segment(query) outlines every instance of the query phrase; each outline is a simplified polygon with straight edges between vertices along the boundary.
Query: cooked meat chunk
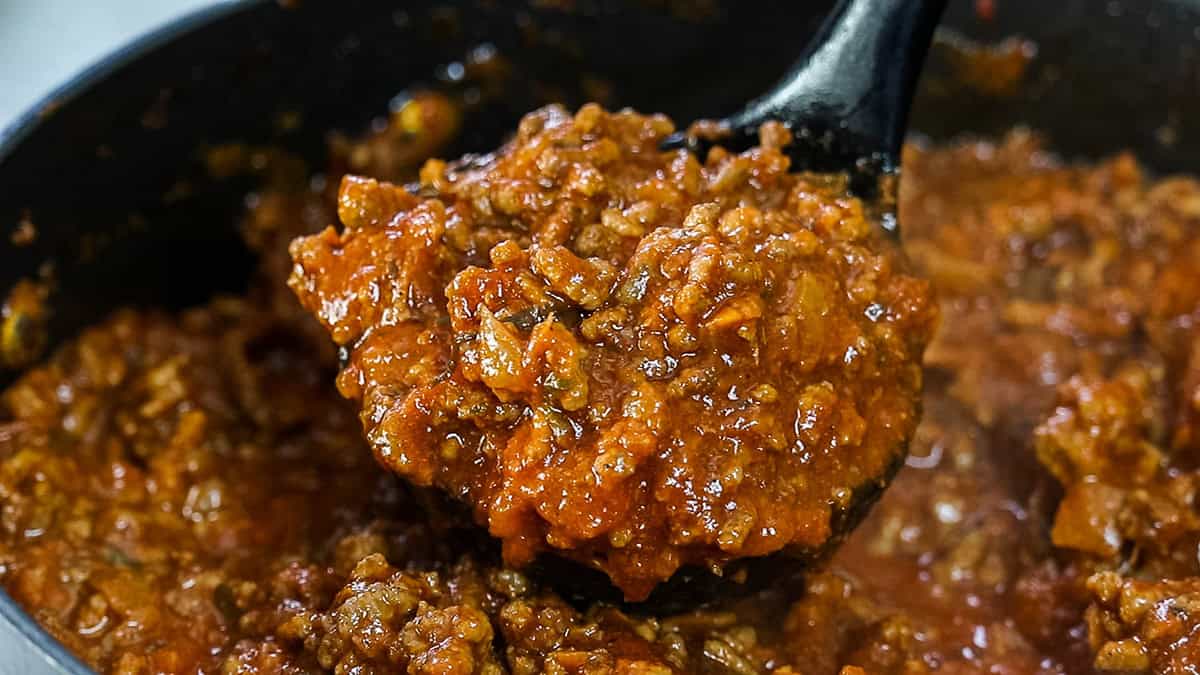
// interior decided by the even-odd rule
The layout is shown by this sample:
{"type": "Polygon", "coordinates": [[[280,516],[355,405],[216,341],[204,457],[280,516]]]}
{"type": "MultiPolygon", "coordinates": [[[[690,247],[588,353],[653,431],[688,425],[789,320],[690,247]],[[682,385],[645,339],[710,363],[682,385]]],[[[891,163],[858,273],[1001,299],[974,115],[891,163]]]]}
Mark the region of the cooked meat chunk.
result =
{"type": "Polygon", "coordinates": [[[896,249],[838,177],[788,173],[784,129],[765,130],[761,146],[738,155],[715,149],[703,164],[685,152],[660,152],[657,146],[674,128],[666,118],[605,112],[591,104],[572,116],[553,106],[525,117],[516,138],[481,165],[451,170],[437,161],[426,164],[417,194],[366,178],[346,178],[338,199],[342,230],[331,229],[294,242],[292,288],[350,356],[338,382],[342,393],[359,403],[368,438],[381,464],[419,485],[433,485],[468,503],[493,536],[502,539],[507,563],[523,566],[545,551],[561,554],[606,572],[630,600],[641,599],[684,564],[718,570],[730,560],[782,551],[812,552],[832,538],[838,514],[888,481],[919,418],[920,357],[936,316],[927,284],[905,273],[896,249]]]}

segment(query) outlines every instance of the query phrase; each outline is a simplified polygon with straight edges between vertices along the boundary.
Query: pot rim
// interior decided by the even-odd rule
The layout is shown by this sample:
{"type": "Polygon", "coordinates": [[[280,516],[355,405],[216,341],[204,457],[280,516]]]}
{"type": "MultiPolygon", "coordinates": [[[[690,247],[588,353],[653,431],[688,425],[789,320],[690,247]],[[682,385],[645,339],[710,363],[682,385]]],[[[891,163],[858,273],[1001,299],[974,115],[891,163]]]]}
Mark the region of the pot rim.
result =
{"type": "Polygon", "coordinates": [[[266,0],[211,0],[209,4],[186,12],[133,38],[93,61],[36,101],[0,130],[0,162],[4,159],[45,120],[52,116],[56,110],[98,84],[120,69],[157,48],[181,36],[241,10],[266,0]]]}

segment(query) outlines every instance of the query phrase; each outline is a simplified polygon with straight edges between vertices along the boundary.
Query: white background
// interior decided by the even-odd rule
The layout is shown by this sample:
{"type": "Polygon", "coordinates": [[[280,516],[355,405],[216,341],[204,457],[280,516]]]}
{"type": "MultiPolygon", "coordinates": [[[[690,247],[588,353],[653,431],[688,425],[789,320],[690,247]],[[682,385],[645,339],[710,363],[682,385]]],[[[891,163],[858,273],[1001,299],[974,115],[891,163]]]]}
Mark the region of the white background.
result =
{"type": "Polygon", "coordinates": [[[209,0],[0,0],[0,129],[4,128],[17,116],[78,71],[142,33],[188,11],[213,3],[209,0]]]}

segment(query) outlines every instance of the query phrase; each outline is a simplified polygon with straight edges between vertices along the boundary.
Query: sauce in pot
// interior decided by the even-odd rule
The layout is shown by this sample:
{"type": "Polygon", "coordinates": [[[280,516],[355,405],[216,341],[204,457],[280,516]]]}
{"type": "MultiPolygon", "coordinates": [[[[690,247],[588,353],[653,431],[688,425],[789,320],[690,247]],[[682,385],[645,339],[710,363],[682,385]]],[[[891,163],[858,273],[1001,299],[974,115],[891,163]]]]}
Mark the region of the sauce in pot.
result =
{"type": "MultiPolygon", "coordinates": [[[[1089,166],[1064,165],[1026,132],[994,141],[907,148],[900,204],[904,251],[937,293],[940,321],[925,354],[923,414],[906,464],[865,522],[802,589],[779,587],[747,599],[675,616],[634,615],[609,606],[574,607],[521,571],[508,567],[430,493],[407,485],[372,459],[356,412],[333,386],[339,362],[322,329],[305,314],[283,285],[292,268],[285,247],[335,221],[336,206],[322,194],[279,186],[259,195],[245,225],[263,266],[254,289],[175,316],[123,310],[60,349],[0,396],[0,582],[47,629],[94,667],[107,672],[413,673],[950,673],[1188,672],[1198,659],[1197,450],[1200,449],[1200,183],[1190,177],[1151,178],[1123,154],[1089,166]]],[[[475,310],[434,326],[450,335],[457,320],[473,332],[477,380],[464,380],[504,404],[527,407],[535,394],[569,406],[577,389],[482,368],[480,332],[504,330],[520,347],[522,361],[535,330],[587,340],[583,308],[597,301],[561,273],[564,257],[535,262],[527,251],[478,244],[476,283],[450,289],[475,310]],[[523,274],[559,291],[548,314],[513,321],[479,289],[502,288],[523,274]]],[[[749,373],[778,390],[774,403],[739,390],[737,414],[755,420],[796,393],[773,363],[717,375],[715,387],[749,373]]],[[[847,205],[828,220],[827,247],[837,229],[856,221],[836,182],[805,176],[775,176],[789,186],[770,194],[818,194],[817,204],[847,205]]],[[[389,220],[369,227],[389,233],[390,216],[420,201],[369,181],[348,181],[363,219],[386,212],[389,220]]],[[[737,313],[730,335],[699,336],[702,356],[731,352],[740,365],[752,362],[738,329],[754,311],[737,313]]],[[[626,373],[670,389],[624,357],[584,361],[588,376],[626,373]]],[[[617,279],[650,232],[624,240],[616,218],[617,279]]],[[[630,307],[660,311],[649,289],[674,289],[670,275],[647,279],[647,292],[630,307]]],[[[762,288],[718,265],[720,287],[762,288]]],[[[758,324],[778,319],[794,306],[762,302],[758,324]]],[[[439,455],[424,464],[431,481],[453,463],[439,455]]],[[[426,185],[445,192],[440,164],[425,171],[426,185]]],[[[851,236],[837,245],[865,249],[855,261],[882,254],[851,236]]],[[[702,292],[695,302],[723,307],[733,296],[702,292]]],[[[363,346],[352,343],[351,364],[361,370],[370,362],[363,346]]],[[[690,415],[694,392],[663,403],[690,415]]],[[[615,391],[588,381],[588,405],[615,391]]],[[[773,354],[802,377],[802,355],[773,354]]],[[[750,172],[766,170],[768,149],[749,161],[750,172]]],[[[729,190],[762,211],[748,187],[729,190]]],[[[820,257],[800,269],[832,274],[820,257]]],[[[515,190],[517,213],[536,190],[515,190]]],[[[901,272],[876,287],[877,293],[909,278],[901,272]]],[[[529,516],[514,533],[548,526],[529,516]]],[[[694,208],[685,198],[673,218],[681,222],[694,208]]],[[[868,424],[881,414],[873,409],[855,410],[868,424]]],[[[856,314],[845,313],[852,330],[865,331],[856,314]]],[[[661,359],[673,352],[667,325],[661,359]]],[[[933,309],[914,309],[919,328],[933,309]]],[[[734,156],[718,156],[714,165],[738,165],[734,156]]],[[[620,330],[596,330],[603,345],[620,330]]]]}

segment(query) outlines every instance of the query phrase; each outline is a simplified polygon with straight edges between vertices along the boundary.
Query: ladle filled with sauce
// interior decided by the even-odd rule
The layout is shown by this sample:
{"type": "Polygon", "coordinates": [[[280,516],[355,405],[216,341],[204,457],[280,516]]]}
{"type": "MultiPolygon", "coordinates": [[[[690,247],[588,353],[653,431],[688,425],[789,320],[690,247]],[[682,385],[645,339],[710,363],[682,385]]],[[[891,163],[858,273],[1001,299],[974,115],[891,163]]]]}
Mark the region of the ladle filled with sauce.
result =
{"type": "Polygon", "coordinates": [[[851,530],[900,466],[919,417],[922,353],[937,318],[927,283],[908,272],[895,244],[890,204],[908,101],[943,2],[849,0],[839,5],[814,44],[778,88],[723,122],[699,124],[682,137],[668,118],[587,105],[572,113],[553,105],[525,116],[512,140],[492,154],[424,165],[416,186],[391,185],[362,175],[344,178],[337,203],[342,229],[331,228],[293,242],[292,288],[343,351],[340,393],[358,403],[368,439],[379,464],[418,485],[436,487],[461,502],[501,545],[506,564],[541,567],[548,578],[574,595],[654,602],[657,609],[693,605],[730,590],[756,588],[823,555],[851,530]]]}

